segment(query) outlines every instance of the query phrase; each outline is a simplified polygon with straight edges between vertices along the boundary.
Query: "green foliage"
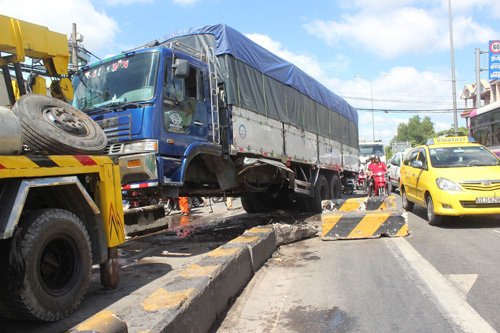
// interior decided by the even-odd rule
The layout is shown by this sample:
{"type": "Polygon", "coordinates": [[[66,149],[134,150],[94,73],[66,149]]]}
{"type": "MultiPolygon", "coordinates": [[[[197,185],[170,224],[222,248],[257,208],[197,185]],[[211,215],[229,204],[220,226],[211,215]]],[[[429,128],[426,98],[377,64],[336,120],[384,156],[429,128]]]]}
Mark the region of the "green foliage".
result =
{"type": "Polygon", "coordinates": [[[399,124],[397,130],[397,135],[390,142],[405,141],[410,141],[413,147],[424,144],[429,138],[437,136],[434,130],[434,124],[431,120],[429,116],[425,116],[422,120],[419,115],[417,115],[409,119],[408,124],[404,123],[399,124]]]}
{"type": "MultiPolygon", "coordinates": [[[[450,129],[441,131],[435,134],[436,137],[445,136],[455,136],[454,133],[454,125],[451,125],[450,129]]],[[[458,129],[457,127],[458,135],[459,136],[468,136],[468,129],[465,127],[459,127],[458,129]]]]}

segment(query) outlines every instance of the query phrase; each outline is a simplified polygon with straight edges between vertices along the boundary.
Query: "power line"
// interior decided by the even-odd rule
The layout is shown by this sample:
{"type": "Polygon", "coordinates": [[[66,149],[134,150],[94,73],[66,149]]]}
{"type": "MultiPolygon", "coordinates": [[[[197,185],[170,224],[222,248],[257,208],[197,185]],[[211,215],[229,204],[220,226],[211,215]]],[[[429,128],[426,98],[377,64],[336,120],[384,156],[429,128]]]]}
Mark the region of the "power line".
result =
{"type": "MultiPolygon", "coordinates": [[[[363,112],[367,111],[371,112],[392,113],[452,113],[455,111],[452,109],[421,109],[417,110],[401,109],[375,109],[359,108],[355,108],[359,111],[363,112]]],[[[470,110],[470,108],[457,108],[457,111],[461,111],[462,112],[468,110],[470,110]]]]}

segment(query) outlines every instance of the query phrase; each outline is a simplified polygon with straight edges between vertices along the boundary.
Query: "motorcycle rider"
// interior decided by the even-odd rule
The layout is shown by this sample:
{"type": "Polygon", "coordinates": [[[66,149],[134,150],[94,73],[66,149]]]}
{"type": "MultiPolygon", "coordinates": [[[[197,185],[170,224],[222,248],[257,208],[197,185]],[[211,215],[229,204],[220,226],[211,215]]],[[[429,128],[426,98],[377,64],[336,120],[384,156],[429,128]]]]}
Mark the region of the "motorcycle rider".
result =
{"type": "Polygon", "coordinates": [[[371,161],[372,161],[368,166],[367,170],[368,176],[367,186],[368,188],[368,197],[372,196],[371,195],[372,190],[374,187],[375,183],[373,175],[383,171],[384,175],[388,173],[388,169],[385,163],[381,163],[380,158],[377,156],[374,157],[372,157],[371,161]]]}

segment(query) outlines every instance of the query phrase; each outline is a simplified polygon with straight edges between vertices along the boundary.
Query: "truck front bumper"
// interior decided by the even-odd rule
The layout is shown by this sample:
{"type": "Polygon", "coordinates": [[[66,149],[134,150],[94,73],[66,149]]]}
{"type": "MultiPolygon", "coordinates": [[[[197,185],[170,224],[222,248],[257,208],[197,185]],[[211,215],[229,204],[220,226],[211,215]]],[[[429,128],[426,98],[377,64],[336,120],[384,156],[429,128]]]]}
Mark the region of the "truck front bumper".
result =
{"type": "Polygon", "coordinates": [[[136,182],[140,182],[150,180],[158,180],[158,175],[157,166],[155,153],[145,153],[141,154],[120,156],[119,161],[121,180],[121,184],[126,184],[136,182]]]}

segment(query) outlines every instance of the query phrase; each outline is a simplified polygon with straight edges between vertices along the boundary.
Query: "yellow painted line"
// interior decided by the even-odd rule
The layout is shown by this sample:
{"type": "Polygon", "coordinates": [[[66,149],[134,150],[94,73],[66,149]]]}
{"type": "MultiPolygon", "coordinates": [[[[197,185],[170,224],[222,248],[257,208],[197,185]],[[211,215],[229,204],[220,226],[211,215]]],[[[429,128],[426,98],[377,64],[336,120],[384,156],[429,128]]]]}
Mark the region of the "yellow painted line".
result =
{"type": "Polygon", "coordinates": [[[21,169],[40,168],[39,166],[28,158],[24,156],[2,156],[0,163],[1,164],[8,169],[21,169]]]}
{"type": "Polygon", "coordinates": [[[221,265],[211,266],[205,266],[203,267],[196,264],[194,264],[189,267],[180,273],[179,275],[186,278],[192,278],[212,275],[221,265]]]}
{"type": "Polygon", "coordinates": [[[241,249],[237,248],[228,249],[218,248],[208,253],[208,256],[215,257],[215,258],[229,256],[234,254],[238,251],[241,251],[241,249]]]}
{"type": "Polygon", "coordinates": [[[50,158],[52,160],[57,164],[62,167],[73,167],[77,166],[79,167],[83,165],[77,160],[77,159],[70,155],[51,155],[50,158]]]}
{"type": "Polygon", "coordinates": [[[371,237],[379,228],[391,215],[391,213],[379,213],[373,214],[367,214],[363,218],[353,230],[349,235],[348,238],[355,237],[371,237]]]}
{"type": "Polygon", "coordinates": [[[327,216],[323,219],[322,226],[322,235],[325,236],[330,232],[332,228],[336,225],[342,216],[341,214],[332,214],[327,216]]]}
{"type": "Polygon", "coordinates": [[[409,226],[405,225],[397,232],[395,236],[397,237],[406,236],[408,235],[408,227],[409,226]]]}
{"type": "Polygon", "coordinates": [[[359,210],[361,207],[359,203],[359,199],[349,199],[344,202],[344,204],[337,210],[340,211],[352,211],[359,210]]]}
{"type": "Polygon", "coordinates": [[[180,306],[185,300],[189,298],[191,294],[194,290],[194,288],[182,290],[174,292],[170,292],[162,288],[156,291],[156,292],[141,303],[141,305],[146,311],[150,312],[154,312],[162,310],[180,306]]]}
{"type": "Polygon", "coordinates": [[[77,327],[76,326],[76,331],[88,331],[86,332],[95,331],[104,331],[101,329],[108,327],[118,324],[120,324],[123,322],[117,318],[115,312],[103,310],[105,311],[101,311],[93,316],[77,327]]]}
{"type": "Polygon", "coordinates": [[[255,241],[259,239],[259,236],[248,237],[242,236],[240,236],[229,242],[232,243],[250,243],[255,241]]]}
{"type": "Polygon", "coordinates": [[[250,233],[264,233],[269,232],[273,230],[272,228],[253,228],[248,231],[250,233]]]}

